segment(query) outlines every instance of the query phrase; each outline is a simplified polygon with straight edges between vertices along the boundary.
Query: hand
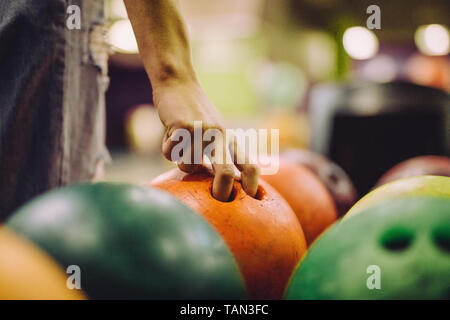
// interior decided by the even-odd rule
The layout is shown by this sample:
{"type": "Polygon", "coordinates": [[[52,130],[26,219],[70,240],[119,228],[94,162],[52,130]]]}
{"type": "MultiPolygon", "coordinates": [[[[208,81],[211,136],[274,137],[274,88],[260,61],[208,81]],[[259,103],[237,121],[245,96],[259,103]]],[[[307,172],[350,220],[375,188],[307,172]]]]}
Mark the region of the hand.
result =
{"type": "MultiPolygon", "coordinates": [[[[215,175],[212,190],[214,197],[221,201],[227,201],[231,193],[235,175],[234,164],[241,172],[241,179],[243,188],[252,198],[256,195],[258,184],[258,172],[256,164],[250,164],[248,158],[236,144],[232,148],[226,145],[224,123],[216,108],[209,100],[196,80],[178,82],[171,82],[155,87],[153,92],[154,102],[161,120],[166,129],[162,145],[162,150],[165,157],[172,161],[172,150],[179,142],[174,140],[175,129],[187,129],[193,138],[194,128],[194,121],[201,121],[203,135],[209,129],[219,130],[224,138],[222,141],[214,141],[214,152],[210,158],[215,175]],[[214,157],[216,150],[222,150],[222,157],[214,157]],[[232,163],[227,163],[224,158],[228,156],[232,163]]],[[[190,159],[178,162],[178,166],[183,172],[192,173],[198,171],[202,165],[193,161],[194,155],[193,139],[191,139],[190,154],[190,159]]],[[[205,149],[206,143],[202,143],[202,156],[205,149]]]]}
{"type": "MultiPolygon", "coordinates": [[[[213,152],[209,155],[215,175],[213,185],[213,196],[218,200],[227,201],[231,193],[234,180],[234,164],[241,172],[241,177],[243,188],[251,197],[256,195],[258,183],[258,171],[256,165],[249,164],[247,157],[234,142],[231,149],[225,142],[225,132],[221,117],[216,109],[208,99],[198,83],[193,68],[190,53],[190,48],[187,31],[178,8],[178,0],[165,0],[143,1],[124,0],[133,28],[139,48],[140,54],[152,85],[154,101],[160,117],[166,129],[166,133],[163,142],[163,153],[168,160],[173,160],[171,154],[178,141],[174,141],[173,135],[177,133],[176,129],[187,129],[191,136],[194,131],[194,121],[201,121],[203,134],[209,129],[215,129],[220,131],[224,139],[214,139],[213,152]],[[224,156],[233,161],[223,161],[224,156]]],[[[200,164],[195,164],[187,159],[195,153],[186,151],[185,160],[178,163],[180,169],[186,172],[194,172],[200,167],[205,145],[200,142],[200,164]]],[[[190,150],[194,149],[191,142],[190,150]]]]}

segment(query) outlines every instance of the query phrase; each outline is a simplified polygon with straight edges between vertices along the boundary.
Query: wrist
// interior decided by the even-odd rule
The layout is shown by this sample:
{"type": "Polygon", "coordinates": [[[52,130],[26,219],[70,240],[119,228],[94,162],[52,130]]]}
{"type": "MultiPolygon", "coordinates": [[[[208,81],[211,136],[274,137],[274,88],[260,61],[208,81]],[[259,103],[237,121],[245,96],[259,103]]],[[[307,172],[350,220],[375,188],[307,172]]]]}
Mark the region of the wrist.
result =
{"type": "Polygon", "coordinates": [[[153,88],[162,87],[170,85],[180,84],[187,83],[198,83],[197,78],[194,70],[190,60],[186,61],[186,59],[175,59],[166,58],[162,59],[154,59],[145,65],[153,88]]]}

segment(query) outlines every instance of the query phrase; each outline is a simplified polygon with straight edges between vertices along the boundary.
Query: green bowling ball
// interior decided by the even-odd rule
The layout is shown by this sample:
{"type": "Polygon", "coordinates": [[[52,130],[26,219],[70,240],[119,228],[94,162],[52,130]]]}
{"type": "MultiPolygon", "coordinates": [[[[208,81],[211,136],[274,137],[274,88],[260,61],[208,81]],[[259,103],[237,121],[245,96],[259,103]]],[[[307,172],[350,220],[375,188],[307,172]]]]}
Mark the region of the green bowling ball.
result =
{"type": "Polygon", "coordinates": [[[392,200],[365,210],[364,214],[360,214],[333,226],[314,243],[293,275],[286,293],[286,299],[450,299],[450,200],[441,198],[418,197],[392,200]]]}
{"type": "Polygon", "coordinates": [[[237,266],[225,243],[212,227],[199,215],[168,194],[159,190],[122,184],[104,183],[97,183],[72,186],[53,191],[35,199],[17,211],[6,223],[10,228],[34,242],[56,260],[65,270],[70,265],[80,266],[81,288],[88,297],[92,299],[232,299],[245,298],[244,286],[237,266]]]}

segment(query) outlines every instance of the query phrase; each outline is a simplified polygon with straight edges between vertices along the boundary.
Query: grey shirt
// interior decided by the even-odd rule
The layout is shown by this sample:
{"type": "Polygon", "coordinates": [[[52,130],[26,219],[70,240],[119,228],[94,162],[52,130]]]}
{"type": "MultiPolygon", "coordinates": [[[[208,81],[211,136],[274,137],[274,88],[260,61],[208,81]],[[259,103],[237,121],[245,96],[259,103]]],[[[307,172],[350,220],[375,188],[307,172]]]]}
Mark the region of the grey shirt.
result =
{"type": "Polygon", "coordinates": [[[4,221],[13,210],[32,198],[50,189],[71,183],[88,180],[94,176],[97,165],[102,162],[106,154],[104,126],[105,113],[104,96],[108,83],[107,70],[107,56],[108,48],[104,40],[104,24],[103,1],[93,0],[0,0],[0,222],[4,221]],[[69,16],[67,10],[70,5],[78,5],[81,10],[81,29],[70,29],[65,25],[69,16]]]}

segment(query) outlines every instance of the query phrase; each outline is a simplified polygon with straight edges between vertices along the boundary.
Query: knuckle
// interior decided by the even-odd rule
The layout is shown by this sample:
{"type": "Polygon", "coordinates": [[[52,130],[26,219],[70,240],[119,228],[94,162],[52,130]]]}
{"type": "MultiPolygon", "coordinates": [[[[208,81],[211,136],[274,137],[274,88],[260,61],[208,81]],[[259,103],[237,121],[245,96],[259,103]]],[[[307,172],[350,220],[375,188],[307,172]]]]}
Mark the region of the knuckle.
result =
{"type": "Polygon", "coordinates": [[[172,161],[171,156],[171,148],[170,148],[164,144],[162,146],[162,153],[163,155],[167,160],[172,161]]]}
{"type": "Polygon", "coordinates": [[[228,168],[228,167],[223,169],[216,174],[217,178],[221,180],[223,182],[232,182],[234,178],[234,171],[232,168],[228,168]]]}
{"type": "Polygon", "coordinates": [[[202,127],[202,129],[206,131],[207,130],[217,130],[221,132],[224,132],[224,128],[219,124],[215,123],[204,123],[202,127]]]}
{"type": "Polygon", "coordinates": [[[191,164],[179,163],[178,166],[178,168],[182,171],[186,173],[194,173],[196,170],[196,165],[191,164]]]}
{"type": "Polygon", "coordinates": [[[255,176],[258,175],[258,167],[256,165],[252,164],[250,165],[246,165],[244,168],[244,174],[251,176],[255,176]]]}

